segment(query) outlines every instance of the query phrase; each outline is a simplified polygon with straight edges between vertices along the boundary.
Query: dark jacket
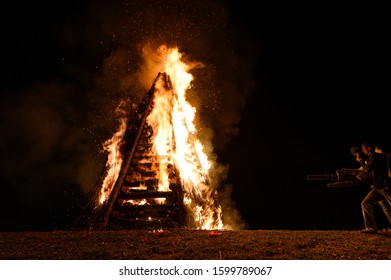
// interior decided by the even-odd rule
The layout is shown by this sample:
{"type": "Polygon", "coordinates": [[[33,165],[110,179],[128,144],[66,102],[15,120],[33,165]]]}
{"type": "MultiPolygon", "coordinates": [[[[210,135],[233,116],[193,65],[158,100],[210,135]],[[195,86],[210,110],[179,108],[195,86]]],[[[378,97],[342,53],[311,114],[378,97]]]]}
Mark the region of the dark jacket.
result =
{"type": "Polygon", "coordinates": [[[368,158],[367,161],[365,168],[366,171],[369,176],[369,179],[372,187],[379,189],[381,189],[388,186],[388,175],[387,177],[388,168],[386,159],[382,154],[376,153],[371,153],[368,158]]]}

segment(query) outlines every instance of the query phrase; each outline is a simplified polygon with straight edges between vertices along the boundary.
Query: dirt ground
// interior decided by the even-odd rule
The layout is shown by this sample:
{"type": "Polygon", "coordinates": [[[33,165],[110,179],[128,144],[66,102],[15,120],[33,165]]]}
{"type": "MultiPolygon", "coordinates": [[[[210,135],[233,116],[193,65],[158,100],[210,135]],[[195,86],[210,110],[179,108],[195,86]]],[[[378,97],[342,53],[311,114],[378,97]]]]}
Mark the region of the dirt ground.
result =
{"type": "Polygon", "coordinates": [[[302,231],[282,230],[253,230],[217,231],[174,229],[155,229],[153,230],[131,230],[99,231],[83,230],[40,232],[0,232],[0,259],[7,260],[119,260],[127,259],[146,260],[255,260],[391,260],[391,234],[363,234],[356,231],[332,230],[306,230],[302,231]]]}

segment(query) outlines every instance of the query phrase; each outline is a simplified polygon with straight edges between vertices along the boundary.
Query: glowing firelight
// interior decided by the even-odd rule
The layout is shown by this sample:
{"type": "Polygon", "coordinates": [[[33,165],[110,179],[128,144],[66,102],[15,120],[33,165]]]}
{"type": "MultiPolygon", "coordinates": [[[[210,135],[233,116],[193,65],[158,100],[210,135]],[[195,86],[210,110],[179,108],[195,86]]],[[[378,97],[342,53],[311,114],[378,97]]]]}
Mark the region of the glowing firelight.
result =
{"type": "MultiPolygon", "coordinates": [[[[103,150],[108,153],[108,158],[106,164],[106,168],[107,172],[102,184],[98,200],[99,205],[100,205],[106,202],[112,190],[119,175],[120,170],[122,165],[123,158],[121,153],[120,148],[123,142],[123,138],[126,130],[127,124],[127,118],[121,116],[120,120],[120,124],[118,129],[110,139],[106,140],[103,144],[103,150]]],[[[123,113],[121,106],[125,103],[122,100],[116,110],[117,114],[123,113]]]]}
{"type": "MultiPolygon", "coordinates": [[[[190,66],[181,61],[182,54],[175,48],[170,49],[162,46],[158,49],[164,53],[164,61],[162,71],[166,73],[172,84],[168,89],[163,80],[158,80],[155,86],[152,109],[146,120],[153,130],[153,152],[158,159],[159,167],[159,191],[169,191],[169,166],[175,166],[179,173],[184,194],[183,202],[192,217],[192,224],[188,226],[200,229],[222,229],[223,227],[221,207],[214,200],[215,191],[211,186],[210,171],[214,163],[210,161],[201,142],[197,136],[197,130],[193,122],[197,110],[186,101],[186,90],[190,88],[193,77],[189,72],[190,66]]],[[[125,122],[122,122],[119,131],[107,142],[106,147],[110,154],[107,166],[109,170],[101,191],[100,203],[104,203],[107,199],[118,176],[122,161],[119,151],[121,141],[126,127],[125,122]]]]}

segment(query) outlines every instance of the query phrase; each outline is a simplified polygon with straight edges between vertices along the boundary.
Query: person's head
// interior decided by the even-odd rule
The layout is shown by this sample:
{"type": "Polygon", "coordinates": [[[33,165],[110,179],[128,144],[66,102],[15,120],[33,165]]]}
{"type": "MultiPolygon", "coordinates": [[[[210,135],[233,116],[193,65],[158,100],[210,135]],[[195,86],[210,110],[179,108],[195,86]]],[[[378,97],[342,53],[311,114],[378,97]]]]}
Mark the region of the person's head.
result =
{"type": "Polygon", "coordinates": [[[379,141],[381,142],[376,142],[375,148],[375,152],[380,153],[385,153],[385,154],[389,153],[389,149],[388,144],[387,142],[383,142],[379,141]]]}
{"type": "Polygon", "coordinates": [[[354,156],[357,156],[360,152],[361,154],[361,150],[360,148],[356,146],[352,146],[350,149],[351,154],[354,156]]]}
{"type": "Polygon", "coordinates": [[[383,148],[379,145],[375,145],[375,147],[374,151],[377,153],[383,153],[383,148]]]}
{"type": "Polygon", "coordinates": [[[371,142],[363,142],[361,148],[362,152],[366,155],[369,155],[375,151],[375,145],[371,142]]]}
{"type": "Polygon", "coordinates": [[[360,162],[364,160],[365,160],[365,156],[361,150],[358,146],[352,146],[350,150],[351,153],[359,163],[360,162]]]}

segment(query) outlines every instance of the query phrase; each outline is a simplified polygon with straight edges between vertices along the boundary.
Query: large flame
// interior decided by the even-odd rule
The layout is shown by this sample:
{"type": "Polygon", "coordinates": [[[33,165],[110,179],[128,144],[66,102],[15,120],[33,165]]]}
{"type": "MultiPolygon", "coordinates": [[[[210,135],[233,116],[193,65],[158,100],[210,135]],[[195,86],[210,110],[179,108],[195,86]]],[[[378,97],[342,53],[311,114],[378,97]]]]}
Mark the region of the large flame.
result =
{"type": "MultiPolygon", "coordinates": [[[[118,129],[110,139],[106,140],[103,144],[103,150],[108,153],[108,156],[106,164],[106,175],[102,183],[102,186],[99,195],[96,207],[105,203],[108,199],[111,193],[118,178],[121,168],[123,160],[123,156],[121,153],[121,146],[123,143],[123,139],[127,126],[127,117],[120,117],[119,121],[120,123],[118,129]]],[[[124,113],[122,107],[126,101],[121,101],[119,105],[116,110],[117,115],[124,113]]]]}
{"type": "Polygon", "coordinates": [[[197,130],[194,124],[194,120],[196,109],[189,104],[186,99],[186,90],[190,88],[193,77],[189,72],[190,67],[181,60],[182,55],[177,48],[167,50],[166,62],[164,66],[164,71],[169,76],[172,83],[172,89],[167,90],[163,85],[158,83],[156,86],[154,105],[153,109],[147,119],[148,124],[151,125],[154,131],[154,148],[160,160],[160,171],[161,169],[159,190],[168,190],[168,174],[163,170],[167,170],[167,165],[172,164],[178,169],[184,190],[184,203],[191,214],[194,222],[194,226],[199,229],[222,228],[221,208],[215,205],[213,197],[213,191],[210,184],[209,171],[212,165],[204,151],[204,147],[196,135],[197,130]]]}

